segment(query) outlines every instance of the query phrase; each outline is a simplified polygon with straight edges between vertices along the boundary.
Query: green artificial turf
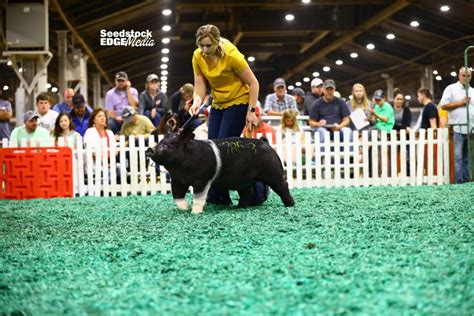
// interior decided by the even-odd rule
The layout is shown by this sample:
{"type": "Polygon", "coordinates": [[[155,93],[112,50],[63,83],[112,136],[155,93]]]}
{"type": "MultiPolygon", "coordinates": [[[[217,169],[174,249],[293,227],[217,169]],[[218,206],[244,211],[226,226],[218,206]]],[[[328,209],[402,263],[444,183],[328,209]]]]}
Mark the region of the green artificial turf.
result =
{"type": "Polygon", "coordinates": [[[304,189],[292,191],[298,206],[286,209],[274,192],[264,206],[242,210],[207,206],[204,213],[197,216],[177,210],[170,195],[105,198],[87,197],[82,198],[20,201],[0,201],[0,315],[84,314],[183,315],[287,314],[292,315],[331,314],[449,314],[453,315],[472,314],[474,307],[474,240],[473,236],[474,184],[435,187],[304,189]]]}

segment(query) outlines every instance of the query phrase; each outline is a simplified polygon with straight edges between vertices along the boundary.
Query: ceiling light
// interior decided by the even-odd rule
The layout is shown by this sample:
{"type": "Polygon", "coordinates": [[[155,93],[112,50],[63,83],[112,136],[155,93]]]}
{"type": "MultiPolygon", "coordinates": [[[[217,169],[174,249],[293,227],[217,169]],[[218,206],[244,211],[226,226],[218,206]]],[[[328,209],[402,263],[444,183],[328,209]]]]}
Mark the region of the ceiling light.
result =
{"type": "Polygon", "coordinates": [[[9,89],[8,85],[4,85],[3,88],[4,92],[5,91],[9,89]]]}
{"type": "Polygon", "coordinates": [[[7,63],[8,66],[11,66],[12,65],[12,61],[10,60],[8,60],[7,63]]]}
{"type": "Polygon", "coordinates": [[[320,75],[320,73],[318,72],[313,72],[312,76],[313,74],[313,77],[319,77],[320,75]]]}
{"type": "Polygon", "coordinates": [[[254,62],[255,61],[255,57],[251,56],[250,56],[246,59],[250,62],[254,62]]]}
{"type": "Polygon", "coordinates": [[[308,4],[312,1],[310,0],[302,0],[302,3],[304,4],[308,4]]]}
{"type": "Polygon", "coordinates": [[[440,10],[443,12],[447,12],[451,9],[450,8],[448,5],[444,5],[440,7],[440,10]]]}
{"type": "Polygon", "coordinates": [[[370,43],[366,45],[366,48],[370,50],[373,50],[375,47],[376,46],[372,43],[370,43]]]}
{"type": "Polygon", "coordinates": [[[442,79],[443,78],[439,75],[434,78],[438,81],[441,81],[442,79]]]}
{"type": "Polygon", "coordinates": [[[293,17],[295,16],[291,14],[287,14],[285,17],[286,20],[289,21],[293,21],[295,17],[293,17]]]}
{"type": "Polygon", "coordinates": [[[163,75],[165,76],[162,76],[160,77],[161,81],[166,81],[167,80],[167,76],[163,75]]]}
{"type": "Polygon", "coordinates": [[[51,83],[47,83],[46,86],[47,89],[50,89],[52,87],[51,83]]]}
{"type": "Polygon", "coordinates": [[[161,64],[160,67],[162,69],[167,69],[168,67],[168,65],[166,64],[161,64]]]}
{"type": "Polygon", "coordinates": [[[167,44],[170,43],[170,39],[168,38],[163,38],[162,41],[163,44],[167,44]]]}
{"type": "Polygon", "coordinates": [[[350,54],[350,57],[353,58],[357,58],[358,56],[358,54],[354,52],[350,54]]]}
{"type": "Polygon", "coordinates": [[[163,15],[167,16],[171,15],[172,11],[169,9],[164,9],[162,12],[163,15]]]}
{"type": "Polygon", "coordinates": [[[395,39],[395,35],[392,33],[390,33],[386,35],[386,38],[390,40],[391,40],[395,39]]]}
{"type": "Polygon", "coordinates": [[[17,70],[21,73],[24,71],[22,67],[21,67],[17,70]]]}
{"type": "Polygon", "coordinates": [[[411,96],[409,95],[405,95],[405,100],[411,100],[411,96]]]}
{"type": "Polygon", "coordinates": [[[161,50],[162,54],[168,54],[169,53],[169,49],[168,48],[164,48],[161,50]]]}
{"type": "Polygon", "coordinates": [[[288,88],[288,90],[293,90],[295,87],[293,85],[289,85],[288,88]]]}
{"type": "Polygon", "coordinates": [[[161,73],[161,75],[165,76],[168,75],[168,71],[166,70],[162,70],[161,73]]]}
{"type": "Polygon", "coordinates": [[[453,71],[449,74],[453,77],[457,77],[457,73],[454,71],[453,71]]]}
{"type": "Polygon", "coordinates": [[[54,93],[58,92],[58,88],[56,87],[54,87],[50,90],[54,93]]]}
{"type": "Polygon", "coordinates": [[[325,66],[324,68],[323,66],[323,71],[328,72],[330,71],[330,67],[329,66],[325,66]]]}
{"type": "Polygon", "coordinates": [[[310,78],[308,77],[304,77],[303,80],[305,82],[309,82],[310,80],[310,78]]]}
{"type": "Polygon", "coordinates": [[[438,71],[437,70],[433,70],[433,74],[436,75],[438,75],[438,71]]]}
{"type": "Polygon", "coordinates": [[[342,65],[343,63],[343,61],[341,60],[336,60],[335,64],[336,62],[336,65],[342,65]]]}
{"type": "Polygon", "coordinates": [[[302,85],[302,83],[298,81],[298,82],[295,83],[296,87],[297,85],[298,87],[302,85]]]}
{"type": "Polygon", "coordinates": [[[171,26],[168,25],[164,25],[162,28],[163,31],[167,32],[171,30],[171,26]]]}
{"type": "Polygon", "coordinates": [[[418,27],[419,26],[419,22],[415,20],[413,21],[411,21],[410,24],[411,27],[418,27]]]}
{"type": "Polygon", "coordinates": [[[161,60],[163,63],[167,63],[169,60],[169,58],[167,57],[162,57],[161,60]]]}

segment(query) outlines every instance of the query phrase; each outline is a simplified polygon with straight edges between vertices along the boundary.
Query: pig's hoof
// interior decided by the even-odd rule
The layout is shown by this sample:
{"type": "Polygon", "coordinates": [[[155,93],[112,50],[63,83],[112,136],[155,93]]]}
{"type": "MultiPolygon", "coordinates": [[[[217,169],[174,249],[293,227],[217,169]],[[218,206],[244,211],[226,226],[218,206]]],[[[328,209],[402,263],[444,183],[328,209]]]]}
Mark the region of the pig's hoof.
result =
{"type": "Polygon", "coordinates": [[[203,212],[203,208],[201,207],[194,207],[193,205],[192,214],[199,214],[203,212]]]}
{"type": "Polygon", "coordinates": [[[179,210],[183,211],[187,211],[189,207],[187,201],[183,199],[181,199],[177,200],[179,199],[175,200],[177,206],[179,210]]]}

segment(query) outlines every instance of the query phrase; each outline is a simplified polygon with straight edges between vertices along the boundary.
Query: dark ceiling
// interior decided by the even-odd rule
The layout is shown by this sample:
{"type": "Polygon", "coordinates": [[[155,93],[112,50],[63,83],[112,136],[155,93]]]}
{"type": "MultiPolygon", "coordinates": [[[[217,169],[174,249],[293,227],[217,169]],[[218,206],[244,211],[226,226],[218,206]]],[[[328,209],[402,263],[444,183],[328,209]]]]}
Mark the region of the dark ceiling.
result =
{"type": "MultiPolygon", "coordinates": [[[[442,2],[429,0],[411,1],[358,0],[311,1],[307,5],[298,0],[292,1],[237,1],[136,1],[100,0],[96,1],[68,0],[59,1],[50,0],[50,49],[56,56],[58,30],[71,30],[71,43],[86,50],[81,40],[94,57],[89,59],[89,73],[102,71],[104,84],[111,84],[114,73],[122,69],[128,73],[134,86],[142,91],[146,76],[150,73],[161,73],[162,47],[170,48],[168,67],[168,95],[179,88],[182,84],[193,81],[191,58],[195,45],[195,30],[203,24],[214,24],[219,27],[223,36],[234,42],[245,56],[255,56],[255,61],[249,63],[261,85],[260,100],[271,90],[271,84],[276,77],[284,77],[289,85],[300,81],[304,90],[309,90],[309,82],[302,81],[306,77],[313,79],[313,72],[319,72],[322,79],[331,78],[335,80],[341,93],[347,96],[353,83],[362,82],[370,93],[377,88],[386,88],[385,77],[393,77],[395,86],[414,96],[425,68],[431,65],[443,78],[434,81],[435,94],[439,97],[444,87],[455,80],[450,74],[463,64],[463,53],[465,48],[474,44],[474,1],[456,0],[442,2]],[[109,31],[120,30],[151,30],[156,44],[152,47],[100,47],[100,32],[103,28],[109,31]],[[164,16],[161,11],[166,8],[173,10],[171,16],[164,16]],[[451,9],[443,13],[439,7],[447,3],[451,9]],[[295,18],[290,22],[285,20],[285,14],[293,14],[295,18]],[[166,45],[161,42],[162,37],[169,37],[172,41],[166,45]],[[412,19],[420,22],[418,27],[409,26],[412,19]],[[367,43],[374,43],[375,49],[369,51],[366,47],[367,43]],[[171,31],[166,32],[162,30],[163,25],[171,25],[171,31]],[[395,39],[390,40],[385,37],[389,33],[395,34],[395,39]],[[357,59],[349,56],[354,52],[358,54],[357,59]],[[323,71],[325,65],[332,69],[328,72],[323,71]],[[343,65],[335,65],[338,59],[343,61],[343,65]]],[[[57,58],[53,58],[48,71],[52,83],[57,82],[57,58]]],[[[4,76],[10,75],[2,63],[0,70],[4,76]]]]}

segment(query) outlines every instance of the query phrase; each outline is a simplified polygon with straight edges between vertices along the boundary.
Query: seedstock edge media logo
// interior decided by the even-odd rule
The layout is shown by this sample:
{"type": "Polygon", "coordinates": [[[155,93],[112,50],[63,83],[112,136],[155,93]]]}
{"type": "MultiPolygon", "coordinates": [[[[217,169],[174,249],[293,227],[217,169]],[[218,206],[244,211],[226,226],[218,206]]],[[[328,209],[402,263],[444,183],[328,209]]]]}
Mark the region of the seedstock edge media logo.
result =
{"type": "Polygon", "coordinates": [[[155,45],[155,42],[153,38],[151,30],[138,31],[134,30],[127,30],[123,29],[119,31],[113,31],[102,29],[100,31],[100,46],[112,46],[135,47],[151,47],[155,45]]]}

